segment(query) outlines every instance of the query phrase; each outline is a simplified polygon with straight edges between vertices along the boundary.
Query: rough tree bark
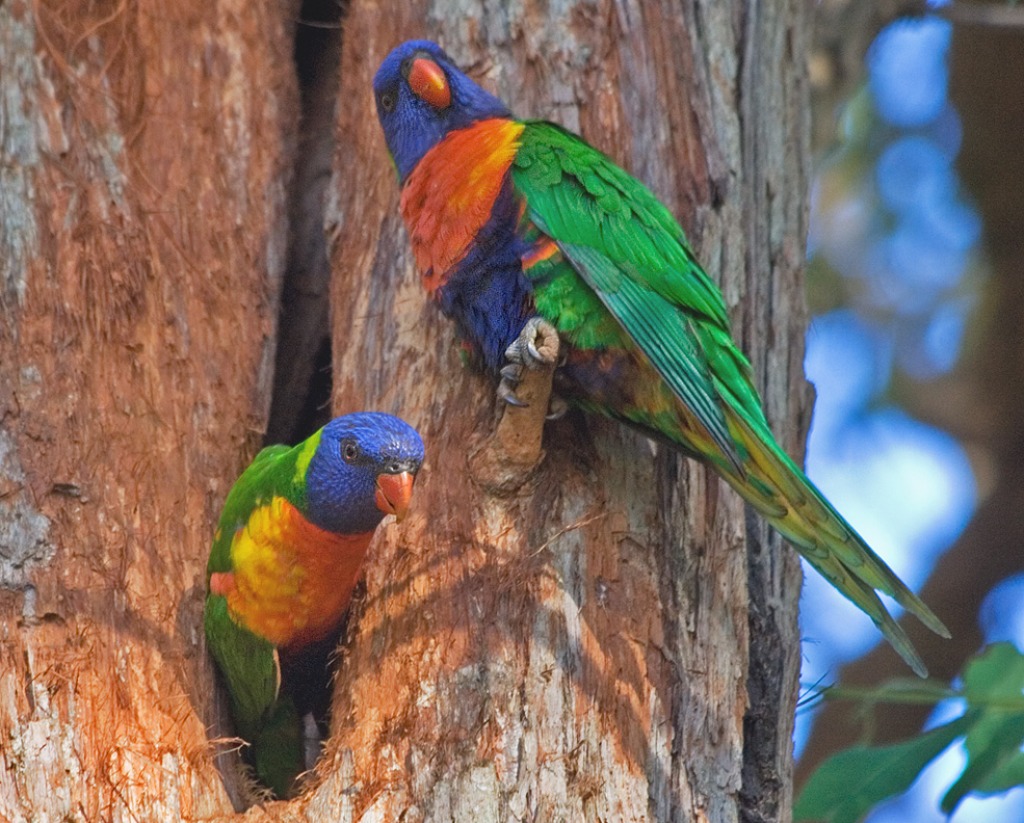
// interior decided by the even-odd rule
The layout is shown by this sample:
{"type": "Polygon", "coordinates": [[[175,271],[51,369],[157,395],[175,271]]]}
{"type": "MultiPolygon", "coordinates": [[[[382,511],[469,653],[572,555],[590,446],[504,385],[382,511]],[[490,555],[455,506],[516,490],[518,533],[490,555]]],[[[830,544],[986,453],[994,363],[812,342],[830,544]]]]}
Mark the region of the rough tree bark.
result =
{"type": "MultiPolygon", "coordinates": [[[[801,285],[807,171],[804,3],[616,2],[464,3],[352,3],[345,15],[337,150],[328,216],[331,244],[335,412],[372,407],[402,414],[425,433],[429,458],[409,521],[378,539],[336,685],[334,731],[309,795],[247,811],[251,820],[785,820],[790,806],[790,740],[799,651],[795,614],[800,572],[794,556],[710,473],[611,423],[574,416],[546,427],[546,457],[511,490],[472,473],[467,455],[494,430],[493,381],[460,366],[451,328],[427,305],[414,276],[397,210],[397,189],[372,111],[369,79],[388,48],[411,36],[433,36],[523,114],[548,116],[584,133],[650,184],[682,219],[711,273],[722,283],[738,338],[755,365],[773,427],[797,453],[810,409],[801,370],[805,315],[801,285]]],[[[16,819],[230,820],[231,798],[212,763],[219,715],[200,635],[201,584],[210,531],[229,484],[255,450],[266,422],[297,106],[290,50],[294,5],[103,3],[29,3],[0,3],[0,163],[2,327],[0,331],[0,530],[3,633],[0,637],[0,815],[16,819]]]]}
{"type": "Polygon", "coordinates": [[[291,162],[296,94],[290,53],[292,30],[288,8],[237,2],[8,2],[0,4],[0,626],[0,819],[18,821],[178,820],[231,812],[232,806],[211,756],[212,670],[201,644],[202,579],[212,526],[230,483],[258,446],[268,410],[278,287],[286,242],[286,188],[291,162]]]}

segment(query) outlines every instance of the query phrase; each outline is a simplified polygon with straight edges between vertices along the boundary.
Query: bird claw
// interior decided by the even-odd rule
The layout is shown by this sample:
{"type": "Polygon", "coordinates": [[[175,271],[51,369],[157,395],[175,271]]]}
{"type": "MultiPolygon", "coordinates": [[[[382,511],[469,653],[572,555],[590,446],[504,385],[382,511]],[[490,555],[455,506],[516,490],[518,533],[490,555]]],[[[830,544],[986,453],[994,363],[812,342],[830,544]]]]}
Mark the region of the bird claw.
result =
{"type": "Polygon", "coordinates": [[[501,400],[510,405],[522,407],[528,405],[517,397],[515,391],[517,387],[522,381],[524,366],[517,363],[507,363],[500,371],[501,381],[498,388],[498,395],[501,400]]]}
{"type": "Polygon", "coordinates": [[[568,412],[569,406],[566,400],[555,394],[551,394],[549,401],[548,413],[546,414],[545,419],[551,421],[560,419],[568,412]]]}
{"type": "Polygon", "coordinates": [[[497,393],[500,400],[504,401],[506,404],[519,407],[526,407],[528,404],[517,397],[515,393],[515,385],[520,381],[508,382],[504,378],[499,385],[497,393]]]}
{"type": "Polygon", "coordinates": [[[503,495],[516,491],[533,476],[534,470],[543,458],[544,419],[562,416],[567,406],[561,399],[552,396],[553,377],[559,364],[560,335],[552,324],[538,317],[532,317],[526,322],[518,336],[505,351],[505,360],[499,363],[500,382],[497,391],[497,424],[492,438],[469,454],[470,470],[475,481],[494,493],[503,495]]]}
{"type": "Polygon", "coordinates": [[[557,360],[559,345],[558,332],[550,322],[538,316],[533,316],[526,323],[517,338],[506,349],[505,356],[511,363],[534,369],[554,366],[557,360]]]}
{"type": "MultiPolygon", "coordinates": [[[[559,340],[557,331],[553,325],[539,316],[534,316],[527,321],[519,335],[505,351],[505,356],[509,362],[500,370],[501,381],[498,390],[498,398],[510,405],[524,407],[528,405],[516,395],[516,389],[522,381],[525,369],[551,368],[557,361],[559,340]]],[[[549,414],[555,414],[554,419],[564,414],[565,408],[555,411],[553,403],[549,414]]]]}
{"type": "Polygon", "coordinates": [[[499,373],[503,381],[514,386],[521,382],[524,367],[517,363],[509,363],[502,368],[499,373]]]}
{"type": "MultiPolygon", "coordinates": [[[[514,386],[519,380],[503,381],[499,384],[498,393],[499,398],[507,404],[519,407],[527,407],[529,404],[521,400],[515,393],[514,386]]],[[[558,395],[552,394],[549,399],[548,413],[544,416],[546,420],[551,421],[560,419],[569,411],[569,404],[558,395]]]]}

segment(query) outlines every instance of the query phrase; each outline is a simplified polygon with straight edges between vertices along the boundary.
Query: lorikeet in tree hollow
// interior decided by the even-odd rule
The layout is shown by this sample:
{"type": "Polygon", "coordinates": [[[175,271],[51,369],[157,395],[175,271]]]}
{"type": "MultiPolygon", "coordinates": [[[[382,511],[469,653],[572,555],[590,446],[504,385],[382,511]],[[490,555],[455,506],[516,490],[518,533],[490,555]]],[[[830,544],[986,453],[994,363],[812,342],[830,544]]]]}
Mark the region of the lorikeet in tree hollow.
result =
{"type": "Polygon", "coordinates": [[[405,422],[389,414],[366,412],[337,417],[295,448],[276,445],[262,449],[229,492],[215,535],[207,570],[208,591],[204,619],[207,644],[227,684],[238,734],[252,744],[248,755],[259,778],[281,798],[291,791],[294,779],[304,768],[302,717],[315,708],[305,680],[316,679],[322,695],[326,688],[326,656],[332,651],[374,531],[387,513],[402,518],[409,507],[414,480],[425,455],[420,435],[405,422]]]}
{"type": "Polygon", "coordinates": [[[441,48],[429,41],[410,41],[388,54],[373,80],[377,112],[401,184],[401,208],[425,288],[503,380],[498,393],[515,403],[514,386],[524,366],[536,365],[532,342],[539,324],[552,324],[559,334],[565,358],[555,374],[556,392],[575,406],[623,421],[712,466],[840,591],[868,615],[917,673],[926,674],[920,657],[876,594],[884,591],[936,632],[948,637],[947,629],[855,532],[777,444],[767,424],[748,361],[732,341],[723,297],[693,256],[678,222],[647,188],[577,136],[550,122],[514,120],[506,106],[463,74],[441,48]]]}

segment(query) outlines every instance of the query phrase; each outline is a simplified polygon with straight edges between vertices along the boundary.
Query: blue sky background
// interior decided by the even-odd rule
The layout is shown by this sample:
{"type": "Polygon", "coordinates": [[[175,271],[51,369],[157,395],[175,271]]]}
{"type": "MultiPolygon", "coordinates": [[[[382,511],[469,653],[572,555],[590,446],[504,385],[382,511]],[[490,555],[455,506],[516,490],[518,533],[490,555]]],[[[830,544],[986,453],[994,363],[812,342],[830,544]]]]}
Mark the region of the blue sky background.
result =
{"type": "MultiPolygon", "coordinates": [[[[912,589],[919,590],[937,559],[965,527],[977,504],[974,478],[964,448],[948,434],[913,418],[889,399],[892,380],[929,380],[947,373],[956,363],[979,288],[983,287],[980,220],[958,180],[954,163],[962,137],[959,119],[947,96],[951,24],[934,16],[894,22],[879,33],[866,58],[867,83],[846,106],[840,120],[839,148],[821,161],[812,192],[812,218],[808,249],[811,277],[825,278],[822,288],[843,296],[830,310],[814,318],[807,336],[806,370],[818,393],[807,453],[808,474],[912,589]]],[[[840,665],[863,654],[881,638],[869,620],[807,568],[801,606],[805,684],[834,683],[840,665]]],[[[869,823],[927,823],[947,820],[938,810],[938,800],[964,766],[963,750],[955,746],[923,774],[910,793],[875,811],[869,823]]],[[[980,617],[988,641],[1006,639],[1024,646],[1024,577],[1003,584],[988,597],[980,617]]],[[[966,800],[951,818],[956,823],[994,823],[1024,820],[1024,790],[1017,789],[1002,798],[966,800]]],[[[796,737],[797,754],[808,736],[813,713],[798,714],[796,737]]],[[[958,715],[962,707],[940,706],[933,723],[958,715]]]]}

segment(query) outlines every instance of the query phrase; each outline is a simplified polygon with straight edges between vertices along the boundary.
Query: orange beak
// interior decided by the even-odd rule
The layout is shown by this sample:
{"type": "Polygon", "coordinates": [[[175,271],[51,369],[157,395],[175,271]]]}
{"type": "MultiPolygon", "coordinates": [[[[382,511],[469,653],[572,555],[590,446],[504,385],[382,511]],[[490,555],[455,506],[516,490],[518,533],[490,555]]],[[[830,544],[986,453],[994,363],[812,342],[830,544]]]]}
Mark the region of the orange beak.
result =
{"type": "Polygon", "coordinates": [[[410,472],[403,472],[399,474],[384,474],[378,475],[376,483],[375,501],[378,508],[386,514],[394,514],[399,522],[406,516],[411,499],[415,476],[410,472]]]}
{"type": "Polygon", "coordinates": [[[437,63],[426,57],[420,57],[414,60],[408,74],[408,82],[411,89],[416,95],[437,109],[446,109],[451,103],[451,91],[445,73],[437,63]]]}

